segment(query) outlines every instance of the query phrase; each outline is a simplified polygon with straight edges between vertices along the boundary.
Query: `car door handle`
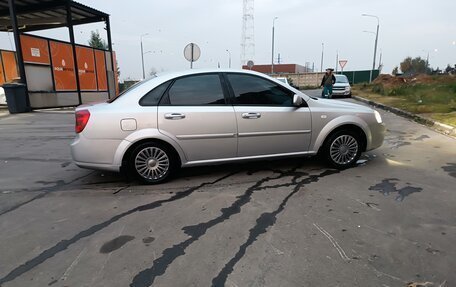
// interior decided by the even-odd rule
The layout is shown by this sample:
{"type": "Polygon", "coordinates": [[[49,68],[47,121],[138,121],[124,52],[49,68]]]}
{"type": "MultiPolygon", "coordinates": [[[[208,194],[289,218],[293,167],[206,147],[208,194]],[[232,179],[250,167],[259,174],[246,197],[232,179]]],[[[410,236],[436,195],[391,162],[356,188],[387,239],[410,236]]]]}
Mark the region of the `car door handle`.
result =
{"type": "Polygon", "coordinates": [[[242,114],[242,118],[249,119],[257,119],[261,117],[261,114],[259,113],[254,112],[250,112],[248,113],[244,113],[242,114]]]}
{"type": "Polygon", "coordinates": [[[179,113],[168,113],[164,115],[165,119],[169,119],[174,120],[179,119],[183,119],[185,118],[185,114],[179,113]]]}

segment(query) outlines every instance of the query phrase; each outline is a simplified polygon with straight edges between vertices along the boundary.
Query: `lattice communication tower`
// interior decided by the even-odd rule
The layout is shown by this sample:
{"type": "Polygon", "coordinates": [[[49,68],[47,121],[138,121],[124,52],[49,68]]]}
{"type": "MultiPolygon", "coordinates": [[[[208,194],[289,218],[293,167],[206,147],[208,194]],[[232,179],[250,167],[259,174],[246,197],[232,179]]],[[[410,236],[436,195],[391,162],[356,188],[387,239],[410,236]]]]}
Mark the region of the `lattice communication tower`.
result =
{"type": "Polygon", "coordinates": [[[242,28],[241,51],[241,64],[246,65],[248,60],[254,60],[255,53],[254,30],[254,0],[243,0],[243,23],[242,28]]]}

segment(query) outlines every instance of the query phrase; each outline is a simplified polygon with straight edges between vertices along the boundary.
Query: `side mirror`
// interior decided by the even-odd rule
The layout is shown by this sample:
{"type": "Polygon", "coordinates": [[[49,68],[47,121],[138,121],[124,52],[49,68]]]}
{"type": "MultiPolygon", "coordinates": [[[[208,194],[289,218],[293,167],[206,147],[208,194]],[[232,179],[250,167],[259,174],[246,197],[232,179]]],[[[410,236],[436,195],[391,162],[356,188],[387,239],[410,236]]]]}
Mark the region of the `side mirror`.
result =
{"type": "Polygon", "coordinates": [[[302,104],[303,103],[303,99],[299,96],[296,93],[293,98],[293,105],[297,107],[300,107],[302,104]]]}

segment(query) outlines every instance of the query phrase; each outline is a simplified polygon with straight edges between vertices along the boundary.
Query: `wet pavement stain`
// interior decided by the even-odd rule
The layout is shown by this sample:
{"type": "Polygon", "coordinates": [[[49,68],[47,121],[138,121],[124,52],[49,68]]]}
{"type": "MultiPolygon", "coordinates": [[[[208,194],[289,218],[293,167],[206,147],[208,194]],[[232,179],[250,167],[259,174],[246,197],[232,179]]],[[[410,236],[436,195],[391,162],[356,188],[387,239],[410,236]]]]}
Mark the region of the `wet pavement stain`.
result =
{"type": "Polygon", "coordinates": [[[391,147],[396,149],[403,146],[411,145],[411,143],[409,142],[396,142],[394,147],[391,147]]]}
{"type": "Polygon", "coordinates": [[[392,130],[388,130],[388,132],[389,132],[385,138],[385,143],[389,144],[391,149],[397,149],[401,147],[410,145],[413,144],[409,141],[421,141],[425,139],[430,138],[428,135],[422,135],[416,138],[413,134],[409,134],[405,132],[396,131],[392,130]]]}
{"type": "Polygon", "coordinates": [[[422,140],[427,139],[431,138],[427,135],[422,135],[414,139],[416,141],[424,141],[422,140]]]}
{"type": "Polygon", "coordinates": [[[135,238],[134,236],[124,235],[117,237],[103,244],[99,252],[103,254],[107,254],[112,252],[120,248],[127,243],[135,238]]]}
{"type": "Polygon", "coordinates": [[[64,168],[71,164],[71,162],[65,162],[61,164],[61,167],[64,168]]]}
{"type": "Polygon", "coordinates": [[[397,191],[398,192],[398,196],[394,199],[397,201],[399,201],[401,202],[409,195],[413,193],[420,192],[422,191],[422,188],[412,187],[413,186],[409,186],[402,188],[397,191]]]}
{"type": "MultiPolygon", "coordinates": [[[[65,182],[61,180],[56,181],[52,182],[39,181],[34,183],[40,183],[44,185],[51,184],[49,183],[54,183],[55,185],[54,186],[44,187],[36,189],[27,189],[21,191],[26,191],[43,192],[29,200],[25,201],[13,206],[10,208],[1,212],[0,216],[15,210],[35,200],[37,200],[44,197],[45,196],[49,193],[59,190],[61,187],[69,185],[73,183],[94,173],[96,171],[93,171],[81,176],[74,179],[69,182],[65,182]]],[[[0,280],[0,285],[1,283],[1,278],[0,280]]]]}
{"type": "Polygon", "coordinates": [[[397,195],[395,199],[397,201],[401,202],[408,196],[413,193],[421,192],[423,188],[415,187],[409,185],[400,189],[397,189],[397,185],[399,181],[399,179],[395,178],[390,178],[382,180],[382,182],[368,188],[372,191],[377,191],[381,193],[385,196],[386,196],[392,193],[396,193],[397,195]]]}
{"type": "Polygon", "coordinates": [[[444,166],[441,168],[451,176],[456,178],[456,163],[447,163],[447,166],[444,166]]]}
{"type": "Polygon", "coordinates": [[[400,134],[404,135],[407,134],[406,132],[393,130],[387,129],[387,131],[391,133],[400,134]]]}
{"type": "Polygon", "coordinates": [[[150,286],[154,282],[156,277],[164,274],[170,264],[179,257],[185,255],[185,249],[204,235],[209,228],[218,224],[228,219],[232,215],[240,212],[240,206],[250,201],[250,198],[256,188],[268,180],[281,178],[279,177],[267,177],[260,180],[245,192],[236,202],[231,205],[231,207],[222,209],[222,215],[208,222],[195,226],[184,227],[183,230],[192,237],[188,239],[163,250],[162,255],[153,261],[152,267],[143,270],[136,274],[131,282],[130,286],[150,286]],[[194,231],[189,234],[185,229],[191,229],[194,231]],[[227,214],[228,210],[232,214],[227,214]]]}
{"type": "Polygon", "coordinates": [[[212,286],[225,286],[228,277],[233,271],[235,266],[242,258],[245,254],[248,247],[252,245],[258,238],[262,234],[266,233],[269,227],[273,226],[277,220],[277,216],[284,210],[290,198],[294,195],[304,186],[317,181],[322,177],[337,173],[339,172],[327,170],[319,175],[310,176],[300,181],[296,181],[299,177],[295,176],[292,181],[295,185],[292,191],[286,196],[277,209],[272,212],[263,213],[256,221],[256,225],[249,230],[249,238],[240,246],[238,251],[233,258],[232,257],[212,281],[212,286]]]}
{"type": "MultiPolygon", "coordinates": [[[[179,257],[185,255],[185,250],[207,232],[211,228],[231,218],[232,216],[241,212],[241,207],[250,202],[252,196],[255,191],[263,190],[267,188],[274,188],[290,186],[299,186],[297,190],[304,185],[309,183],[318,181],[322,177],[340,172],[333,170],[325,171],[318,175],[310,176],[301,181],[297,181],[300,177],[307,176],[307,173],[296,171],[298,167],[288,171],[272,170],[274,173],[278,173],[278,176],[269,176],[261,179],[251,186],[228,207],[221,209],[221,215],[206,222],[191,226],[181,228],[190,238],[165,249],[160,257],[154,260],[151,267],[143,270],[135,275],[130,285],[135,287],[144,286],[149,286],[153,284],[156,278],[164,274],[171,263],[179,257]],[[263,186],[263,184],[271,180],[275,180],[293,176],[292,182],[270,186],[263,186]]],[[[245,247],[246,249],[252,242],[256,241],[256,237],[261,235],[264,228],[260,225],[264,223],[267,227],[271,223],[275,223],[275,217],[273,213],[267,213],[262,216],[256,224],[261,226],[252,228],[256,232],[251,232],[248,243],[245,247]]],[[[229,265],[227,269],[222,270],[222,275],[230,270],[229,265]]],[[[237,263],[237,256],[232,263],[237,263]]],[[[243,254],[241,249],[241,256],[243,254]]]]}
{"type": "Polygon", "coordinates": [[[38,255],[12,270],[6,275],[0,279],[0,285],[13,280],[61,252],[65,250],[70,246],[82,239],[90,236],[123,218],[134,213],[145,211],[157,208],[166,203],[175,201],[187,197],[195,191],[207,185],[214,184],[227,178],[237,173],[238,172],[233,172],[211,182],[205,182],[198,185],[177,193],[167,199],[160,200],[145,204],[116,215],[105,221],[90,227],[80,232],[69,239],[62,240],[53,246],[43,251],[38,255]]]}
{"type": "Polygon", "coordinates": [[[148,244],[152,243],[155,239],[154,237],[146,237],[142,239],[142,241],[144,244],[148,244]]]}
{"type": "Polygon", "coordinates": [[[399,181],[399,179],[395,178],[388,178],[383,180],[382,181],[382,182],[373,186],[369,187],[369,190],[379,191],[381,193],[385,196],[397,191],[396,188],[396,184],[398,184],[394,181],[399,181]]]}

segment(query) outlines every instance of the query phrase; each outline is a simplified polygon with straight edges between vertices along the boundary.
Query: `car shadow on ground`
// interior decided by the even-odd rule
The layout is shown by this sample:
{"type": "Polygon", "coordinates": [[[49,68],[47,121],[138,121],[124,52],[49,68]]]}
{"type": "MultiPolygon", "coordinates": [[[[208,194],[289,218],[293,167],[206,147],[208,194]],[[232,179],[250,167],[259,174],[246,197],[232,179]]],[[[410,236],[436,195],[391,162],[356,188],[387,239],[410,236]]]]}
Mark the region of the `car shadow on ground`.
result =
{"type": "Polygon", "coordinates": [[[125,186],[126,184],[130,187],[150,187],[154,186],[166,188],[167,187],[187,185],[199,182],[211,177],[221,174],[231,174],[235,173],[251,175],[258,171],[269,170],[283,171],[296,168],[306,171],[331,169],[320,157],[306,157],[299,157],[279,159],[273,159],[242,162],[203,166],[183,168],[178,171],[169,181],[158,185],[147,185],[134,178],[129,177],[122,173],[107,172],[99,171],[93,171],[76,183],[78,187],[85,188],[114,188],[120,186],[125,186]]]}

